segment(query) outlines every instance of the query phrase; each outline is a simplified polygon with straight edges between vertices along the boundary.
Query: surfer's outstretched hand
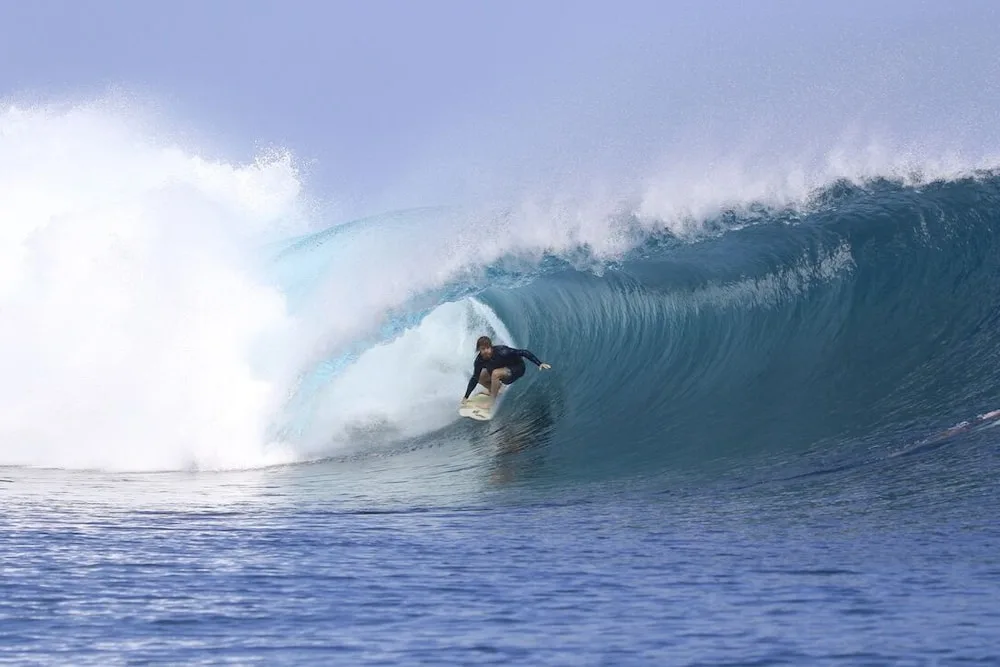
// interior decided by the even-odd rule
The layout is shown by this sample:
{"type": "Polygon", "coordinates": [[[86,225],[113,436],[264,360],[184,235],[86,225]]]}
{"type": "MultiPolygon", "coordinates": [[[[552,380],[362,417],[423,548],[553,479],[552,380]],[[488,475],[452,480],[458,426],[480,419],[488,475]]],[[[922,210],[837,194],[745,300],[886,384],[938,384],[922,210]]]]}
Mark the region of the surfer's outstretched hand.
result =
{"type": "Polygon", "coordinates": [[[541,363],[539,367],[540,369],[545,370],[551,369],[551,365],[547,363],[541,363]]]}

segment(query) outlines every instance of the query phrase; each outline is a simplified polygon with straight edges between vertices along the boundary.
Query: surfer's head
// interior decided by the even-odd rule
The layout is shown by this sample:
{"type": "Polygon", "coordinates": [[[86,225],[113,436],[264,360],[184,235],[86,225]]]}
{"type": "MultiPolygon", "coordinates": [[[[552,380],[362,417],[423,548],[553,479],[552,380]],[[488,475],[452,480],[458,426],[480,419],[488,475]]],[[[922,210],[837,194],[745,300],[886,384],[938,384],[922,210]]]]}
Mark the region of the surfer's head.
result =
{"type": "Polygon", "coordinates": [[[490,358],[492,354],[492,340],[487,336],[481,336],[477,341],[476,346],[477,350],[482,357],[486,359],[490,358]]]}

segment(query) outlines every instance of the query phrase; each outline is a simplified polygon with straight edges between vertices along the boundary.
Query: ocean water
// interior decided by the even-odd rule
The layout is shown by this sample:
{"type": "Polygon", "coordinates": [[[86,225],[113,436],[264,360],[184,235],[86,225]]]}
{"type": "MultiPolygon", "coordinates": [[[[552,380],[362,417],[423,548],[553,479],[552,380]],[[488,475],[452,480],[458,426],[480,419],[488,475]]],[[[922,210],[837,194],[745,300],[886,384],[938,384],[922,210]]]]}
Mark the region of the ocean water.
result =
{"type": "Polygon", "coordinates": [[[937,665],[1000,664],[999,407],[1000,177],[988,162],[866,160],[857,170],[843,161],[752,188],[731,180],[708,190],[672,182],[623,203],[427,208],[325,224],[305,195],[291,156],[276,153],[244,165],[209,160],[166,139],[135,118],[95,105],[55,109],[7,108],[0,122],[0,554],[0,661],[25,664],[416,664],[937,665]],[[456,412],[481,334],[534,351],[552,370],[529,369],[488,424],[459,419],[456,412]]]}

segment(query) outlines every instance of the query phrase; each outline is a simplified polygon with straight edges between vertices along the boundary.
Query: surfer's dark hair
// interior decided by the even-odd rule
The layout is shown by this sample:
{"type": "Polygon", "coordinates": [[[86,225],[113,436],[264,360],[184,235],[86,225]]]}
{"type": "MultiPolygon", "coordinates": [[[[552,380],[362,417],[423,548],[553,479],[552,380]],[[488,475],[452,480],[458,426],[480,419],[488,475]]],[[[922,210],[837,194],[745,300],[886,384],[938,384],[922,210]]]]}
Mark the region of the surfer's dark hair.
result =
{"type": "Polygon", "coordinates": [[[476,345],[476,349],[479,350],[485,348],[492,348],[492,343],[491,339],[487,336],[482,336],[478,338],[476,345]]]}

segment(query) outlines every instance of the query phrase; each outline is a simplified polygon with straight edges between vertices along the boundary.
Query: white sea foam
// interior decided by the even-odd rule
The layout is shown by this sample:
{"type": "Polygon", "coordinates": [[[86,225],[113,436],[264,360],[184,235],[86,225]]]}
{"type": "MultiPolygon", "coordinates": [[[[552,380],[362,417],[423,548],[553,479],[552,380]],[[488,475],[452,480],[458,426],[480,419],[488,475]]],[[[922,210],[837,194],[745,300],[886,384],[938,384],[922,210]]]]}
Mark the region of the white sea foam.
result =
{"type": "Polygon", "coordinates": [[[263,439],[270,413],[283,397],[288,378],[281,368],[255,365],[261,346],[274,348],[292,329],[282,294],[255,277],[253,245],[294,216],[300,186],[290,159],[280,155],[245,166],[210,161],[150,137],[138,119],[94,105],[71,108],[8,108],[0,112],[0,426],[0,464],[143,469],[252,466],[289,459],[288,449],[263,439]]]}

